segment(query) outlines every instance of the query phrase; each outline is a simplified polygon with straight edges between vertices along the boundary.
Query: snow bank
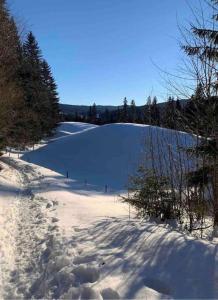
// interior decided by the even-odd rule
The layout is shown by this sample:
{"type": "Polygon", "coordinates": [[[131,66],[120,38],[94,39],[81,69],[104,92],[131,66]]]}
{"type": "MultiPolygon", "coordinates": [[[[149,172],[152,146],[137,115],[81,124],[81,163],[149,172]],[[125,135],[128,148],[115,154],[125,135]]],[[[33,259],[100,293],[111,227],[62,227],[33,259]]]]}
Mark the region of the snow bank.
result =
{"type": "Polygon", "coordinates": [[[60,133],[66,130],[71,133],[78,132],[75,134],[70,134],[62,138],[58,138],[44,147],[32,152],[25,154],[22,159],[55,171],[69,177],[74,179],[79,182],[85,182],[93,186],[96,190],[104,188],[117,191],[125,189],[128,183],[129,176],[133,174],[143,161],[147,166],[151,166],[149,141],[151,137],[155,145],[154,150],[154,157],[162,157],[166,169],[169,164],[168,154],[169,146],[175,161],[177,158],[177,149],[179,146],[186,147],[194,142],[192,137],[188,134],[151,126],[132,124],[112,124],[101,126],[96,126],[79,123],[63,123],[58,129],[60,133]]]}

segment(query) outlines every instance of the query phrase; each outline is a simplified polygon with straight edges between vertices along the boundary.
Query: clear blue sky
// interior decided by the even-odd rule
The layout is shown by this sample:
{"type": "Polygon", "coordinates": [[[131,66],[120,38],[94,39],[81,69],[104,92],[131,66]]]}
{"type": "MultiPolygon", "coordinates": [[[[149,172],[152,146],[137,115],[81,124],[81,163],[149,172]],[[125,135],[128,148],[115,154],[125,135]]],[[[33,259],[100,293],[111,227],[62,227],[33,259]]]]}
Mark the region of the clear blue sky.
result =
{"type": "Polygon", "coordinates": [[[93,103],[119,105],[126,96],[129,100],[135,99],[137,105],[144,104],[149,94],[157,95],[160,100],[165,100],[167,92],[160,83],[160,76],[157,68],[153,65],[152,60],[163,69],[172,70],[180,60],[181,53],[178,40],[179,34],[177,23],[187,22],[191,14],[186,0],[61,0],[9,0],[8,2],[13,13],[25,26],[25,31],[32,30],[37,39],[45,57],[51,66],[59,88],[59,92],[62,103],[77,104],[85,104],[89,105],[93,103]]]}

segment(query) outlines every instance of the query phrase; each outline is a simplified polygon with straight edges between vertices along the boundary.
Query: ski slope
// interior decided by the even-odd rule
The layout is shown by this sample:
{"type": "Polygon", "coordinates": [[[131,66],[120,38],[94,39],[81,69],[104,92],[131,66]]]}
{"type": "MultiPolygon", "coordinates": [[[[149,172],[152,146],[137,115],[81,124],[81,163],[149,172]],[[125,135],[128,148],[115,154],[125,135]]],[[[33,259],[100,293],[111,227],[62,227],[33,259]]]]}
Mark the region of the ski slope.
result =
{"type": "MultiPolygon", "coordinates": [[[[154,156],[158,159],[161,154],[165,170],[169,167],[169,162],[168,158],[170,146],[174,160],[177,159],[177,148],[190,146],[193,142],[193,138],[189,134],[151,126],[132,124],[111,124],[102,126],[98,126],[82,123],[63,123],[59,126],[57,134],[50,143],[36,150],[24,155],[22,159],[26,161],[48,168],[65,176],[68,176],[79,183],[84,182],[88,183],[94,190],[102,190],[106,185],[110,191],[117,191],[124,190],[128,184],[129,176],[133,175],[138,168],[143,163],[151,168],[150,149],[150,139],[152,139],[154,146],[154,156]]],[[[159,164],[155,167],[159,168],[159,164]]]]}

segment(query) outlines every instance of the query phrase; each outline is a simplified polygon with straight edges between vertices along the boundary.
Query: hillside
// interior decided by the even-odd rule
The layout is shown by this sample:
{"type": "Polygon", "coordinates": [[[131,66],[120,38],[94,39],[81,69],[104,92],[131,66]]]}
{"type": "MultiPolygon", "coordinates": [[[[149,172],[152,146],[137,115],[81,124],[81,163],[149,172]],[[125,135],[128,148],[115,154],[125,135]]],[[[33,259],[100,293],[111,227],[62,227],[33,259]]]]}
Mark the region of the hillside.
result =
{"type": "Polygon", "coordinates": [[[59,126],[57,137],[49,144],[35,151],[25,154],[22,159],[44,167],[48,168],[65,176],[68,174],[69,177],[79,182],[87,182],[91,185],[93,189],[102,189],[107,185],[110,190],[122,190],[127,187],[129,176],[134,174],[138,167],[142,164],[146,164],[146,166],[150,166],[151,162],[147,157],[150,153],[150,144],[149,140],[151,137],[156,146],[154,150],[154,155],[159,156],[159,150],[166,155],[162,162],[166,169],[169,162],[166,161],[170,145],[173,156],[176,160],[178,147],[186,147],[192,143],[193,139],[187,134],[157,127],[143,125],[129,124],[112,124],[100,126],[82,123],[63,123],[59,126]],[[62,138],[57,138],[61,135],[65,136],[62,138]]]}

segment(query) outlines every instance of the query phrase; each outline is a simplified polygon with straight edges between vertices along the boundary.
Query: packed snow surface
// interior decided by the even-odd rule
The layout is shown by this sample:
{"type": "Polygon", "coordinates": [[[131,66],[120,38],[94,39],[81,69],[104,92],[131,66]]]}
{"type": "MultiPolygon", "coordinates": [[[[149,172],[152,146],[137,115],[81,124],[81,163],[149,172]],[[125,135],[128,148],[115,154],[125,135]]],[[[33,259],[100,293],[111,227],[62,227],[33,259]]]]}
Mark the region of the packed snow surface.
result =
{"type": "MultiPolygon", "coordinates": [[[[216,241],[204,241],[191,237],[172,229],[169,225],[159,224],[137,220],[133,210],[119,201],[119,197],[113,192],[101,190],[102,180],[98,185],[94,165],[89,170],[93,171],[94,181],[89,173],[86,182],[82,181],[77,173],[76,160],[69,162],[70,153],[78,154],[77,158],[83,165],[83,157],[99,147],[107,153],[111,159],[116,147],[121,152],[121,145],[127,145],[127,140],[131,140],[127,152],[134,149],[140,153],[143,141],[138,141],[138,146],[131,148],[131,142],[144,137],[147,127],[138,125],[121,124],[99,127],[81,124],[67,123],[60,126],[58,135],[47,145],[25,155],[31,163],[7,156],[3,157],[3,169],[0,173],[0,236],[0,261],[1,265],[0,280],[0,299],[139,299],[218,298],[218,245],[216,241]],[[68,179],[63,171],[58,173],[58,157],[63,157],[65,166],[75,175],[68,179]],[[80,141],[83,148],[79,154],[73,149],[77,146],[75,140],[80,141]],[[90,138],[90,146],[84,142],[85,136],[90,138]],[[99,143],[94,133],[101,139],[99,143]],[[36,165],[37,161],[41,160],[40,165],[36,165]]],[[[100,171],[100,150],[95,157],[97,161],[96,168],[100,171]]],[[[112,159],[114,175],[123,163],[117,166],[112,159]]],[[[125,175],[116,190],[123,188],[125,175]]],[[[173,139],[170,132],[164,130],[164,134],[169,134],[169,139],[173,139]]],[[[183,143],[188,140],[181,133],[183,143]]],[[[86,164],[92,159],[90,154],[86,164]]],[[[84,163],[83,172],[87,170],[84,163]]]]}
{"type": "Polygon", "coordinates": [[[116,191],[125,189],[128,184],[129,176],[134,174],[140,164],[144,163],[151,166],[151,158],[150,139],[152,139],[154,145],[153,154],[157,159],[161,156],[163,161],[164,169],[169,163],[168,158],[169,148],[175,160],[178,147],[186,147],[193,142],[193,138],[185,133],[160,128],[151,126],[132,124],[111,124],[102,126],[80,123],[62,123],[58,129],[57,137],[61,135],[62,138],[58,138],[44,147],[42,147],[37,150],[24,155],[22,159],[55,171],[71,178],[79,182],[86,182],[92,185],[93,189],[101,189],[107,185],[108,189],[116,191]],[[62,132],[69,133],[63,136],[62,132]]]}

